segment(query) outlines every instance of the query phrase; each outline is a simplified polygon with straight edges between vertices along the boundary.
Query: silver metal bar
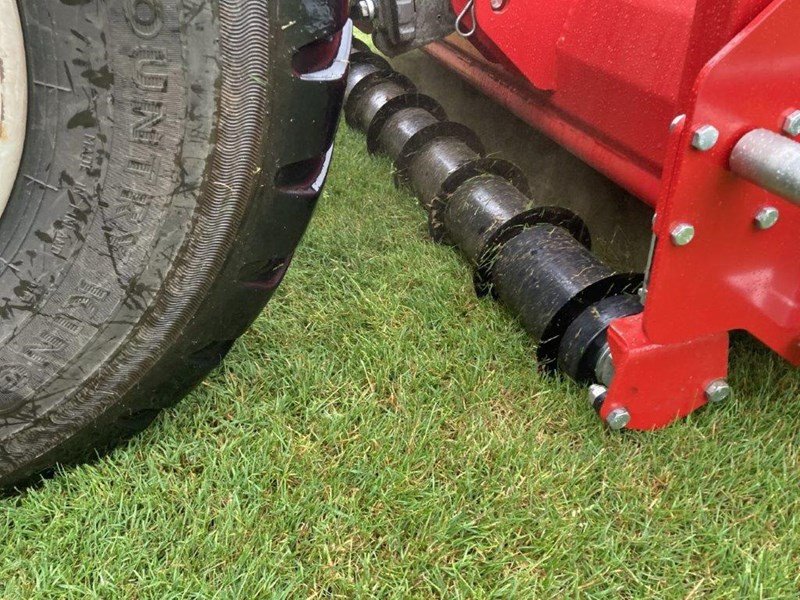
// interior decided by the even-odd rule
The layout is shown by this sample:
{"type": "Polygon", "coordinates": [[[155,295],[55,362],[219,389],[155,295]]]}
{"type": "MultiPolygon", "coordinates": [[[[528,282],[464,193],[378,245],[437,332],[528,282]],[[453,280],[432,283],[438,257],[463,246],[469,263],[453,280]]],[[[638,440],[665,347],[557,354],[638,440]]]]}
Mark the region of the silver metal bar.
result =
{"type": "Polygon", "coordinates": [[[800,143],[772,131],[760,129],[748,133],[736,144],[730,159],[730,167],[732,172],[796,204],[800,204],[800,143]]]}

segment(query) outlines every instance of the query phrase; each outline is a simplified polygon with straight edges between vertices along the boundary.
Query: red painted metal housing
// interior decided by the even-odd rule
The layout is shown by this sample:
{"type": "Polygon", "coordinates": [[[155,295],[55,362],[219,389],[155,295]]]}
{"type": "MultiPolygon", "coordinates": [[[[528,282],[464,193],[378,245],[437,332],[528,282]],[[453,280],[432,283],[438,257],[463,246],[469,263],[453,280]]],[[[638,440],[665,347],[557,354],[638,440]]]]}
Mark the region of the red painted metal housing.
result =
{"type": "MultiPolygon", "coordinates": [[[[800,246],[795,239],[800,228],[800,208],[730,173],[727,163],[733,146],[746,132],[762,127],[779,133],[786,115],[800,107],[800,0],[507,0],[499,11],[487,1],[475,0],[477,30],[470,43],[450,40],[432,45],[427,51],[480,89],[655,208],[658,243],[650,277],[644,315],[613,323],[610,338],[617,373],[602,414],[624,405],[631,412],[633,429],[661,427],[705,404],[704,389],[711,381],[726,376],[728,331],[744,328],[794,364],[800,364],[800,246]],[[692,133],[703,124],[712,124],[721,132],[720,141],[709,153],[692,148],[692,133]],[[767,232],[752,224],[757,211],[767,205],[780,208],[781,222],[767,232]],[[692,223],[698,234],[689,246],[674,246],[668,234],[677,223],[692,223]],[[687,118],[671,129],[672,120],[683,113],[687,118]]],[[[466,0],[452,0],[458,13],[466,0]]]]}
{"type": "MultiPolygon", "coordinates": [[[[474,40],[483,53],[471,52],[466,45],[450,41],[429,47],[430,53],[466,77],[473,84],[636,195],[655,207],[659,195],[669,133],[669,124],[676,115],[684,113],[693,83],[704,65],[770,3],[766,0],[507,0],[500,12],[492,9],[489,1],[475,3],[478,28],[474,40]]],[[[466,0],[453,0],[454,7],[460,12],[466,0]]]]}

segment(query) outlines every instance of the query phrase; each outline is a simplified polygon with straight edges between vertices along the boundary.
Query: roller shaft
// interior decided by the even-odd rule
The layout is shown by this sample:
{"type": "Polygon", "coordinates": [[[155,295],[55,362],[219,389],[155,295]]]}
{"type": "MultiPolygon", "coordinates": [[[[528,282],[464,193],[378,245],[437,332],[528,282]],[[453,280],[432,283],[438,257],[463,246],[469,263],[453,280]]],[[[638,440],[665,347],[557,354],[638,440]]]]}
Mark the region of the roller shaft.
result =
{"type": "Polygon", "coordinates": [[[513,222],[518,215],[524,214],[533,207],[533,202],[506,179],[492,174],[473,178],[465,182],[449,199],[445,213],[444,225],[453,243],[458,246],[473,265],[478,266],[482,259],[481,255],[495,232],[508,223],[513,222]]]}
{"type": "Polygon", "coordinates": [[[544,367],[554,367],[557,360],[559,349],[569,326],[589,307],[609,297],[634,293],[639,285],[639,278],[615,273],[575,240],[564,228],[551,225],[537,225],[525,230],[503,245],[498,254],[492,277],[497,298],[519,317],[528,332],[539,341],[538,357],[544,367]]]}
{"type": "Polygon", "coordinates": [[[642,308],[633,294],[641,284],[641,275],[615,274],[590,252],[590,239],[581,218],[564,208],[537,205],[529,198],[527,183],[517,167],[500,159],[483,157],[483,148],[473,132],[462,125],[450,122],[435,100],[418,93],[409,81],[384,67],[381,59],[360,49],[353,57],[353,66],[346,105],[347,123],[367,134],[369,150],[390,156],[398,168],[398,182],[410,185],[429,214],[430,229],[434,239],[458,246],[475,270],[475,284],[478,294],[491,293],[515,314],[538,343],[539,364],[550,369],[558,365],[573,378],[590,381],[602,379],[608,371],[605,332],[613,319],[634,314],[642,308]]]}

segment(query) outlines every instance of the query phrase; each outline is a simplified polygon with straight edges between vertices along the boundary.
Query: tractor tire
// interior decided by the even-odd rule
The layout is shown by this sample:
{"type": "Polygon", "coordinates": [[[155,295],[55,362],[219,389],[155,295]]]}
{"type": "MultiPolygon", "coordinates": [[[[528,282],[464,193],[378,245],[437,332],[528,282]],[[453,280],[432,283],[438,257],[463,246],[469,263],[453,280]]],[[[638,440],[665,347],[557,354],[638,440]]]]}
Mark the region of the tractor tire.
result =
{"type": "Polygon", "coordinates": [[[18,0],[28,73],[28,116],[24,150],[14,186],[0,222],[0,487],[6,489],[27,482],[58,464],[70,464],[109,448],[147,426],[160,410],[177,402],[213,369],[264,307],[283,277],[312,214],[328,169],[344,90],[351,34],[346,0],[59,0],[18,0]]]}

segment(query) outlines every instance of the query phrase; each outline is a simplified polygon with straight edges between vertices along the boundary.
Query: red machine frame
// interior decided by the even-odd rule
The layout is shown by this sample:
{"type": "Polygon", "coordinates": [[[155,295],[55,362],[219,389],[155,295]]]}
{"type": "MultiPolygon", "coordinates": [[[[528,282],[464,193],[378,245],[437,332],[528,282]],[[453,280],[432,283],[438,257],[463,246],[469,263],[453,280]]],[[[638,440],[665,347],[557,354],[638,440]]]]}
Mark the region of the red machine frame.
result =
{"type": "MultiPolygon", "coordinates": [[[[800,246],[795,239],[800,228],[800,208],[731,173],[728,162],[733,147],[747,132],[760,128],[781,133],[786,117],[800,106],[800,0],[505,0],[474,0],[475,31],[470,44],[447,41],[431,45],[427,51],[509,109],[655,208],[654,233],[658,241],[650,270],[644,314],[613,322],[609,337],[616,374],[600,413],[602,418],[622,406],[631,414],[630,429],[651,429],[664,426],[706,404],[706,386],[728,375],[728,332],[739,329],[748,331],[794,365],[800,365],[800,246]],[[719,141],[707,152],[692,146],[696,130],[710,124],[719,131],[719,141]],[[767,205],[780,209],[781,221],[766,231],[754,226],[754,215],[767,205]],[[675,245],[669,235],[681,223],[691,224],[697,233],[689,245],[675,245]]],[[[457,14],[465,8],[466,0],[452,0],[457,14]]]]}

